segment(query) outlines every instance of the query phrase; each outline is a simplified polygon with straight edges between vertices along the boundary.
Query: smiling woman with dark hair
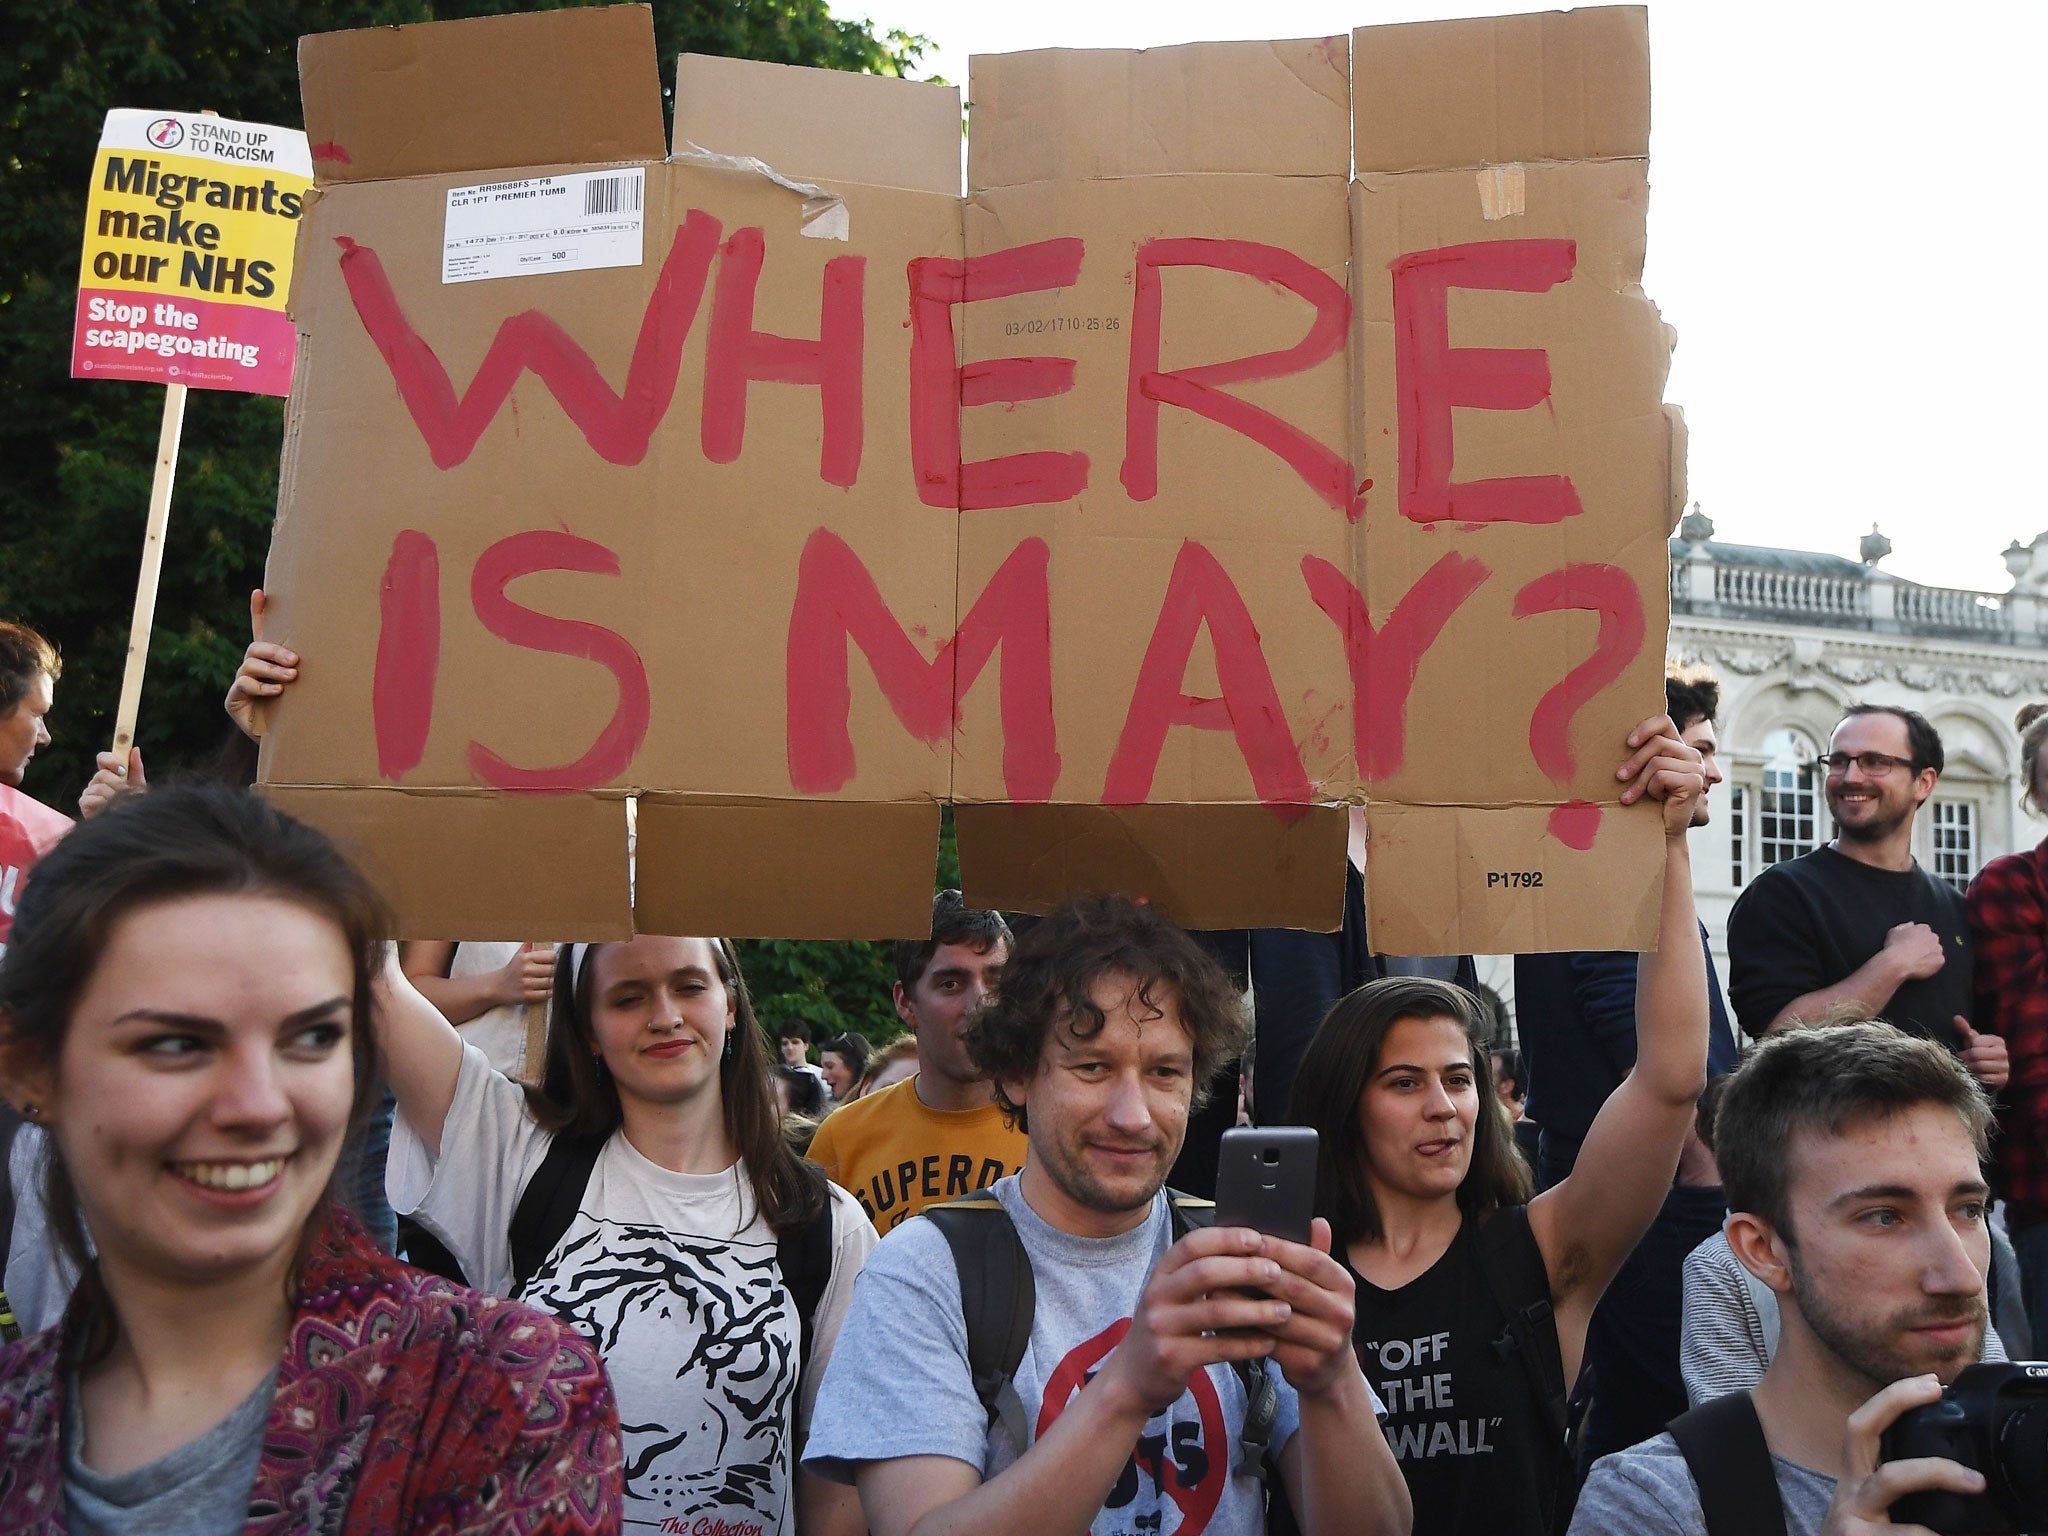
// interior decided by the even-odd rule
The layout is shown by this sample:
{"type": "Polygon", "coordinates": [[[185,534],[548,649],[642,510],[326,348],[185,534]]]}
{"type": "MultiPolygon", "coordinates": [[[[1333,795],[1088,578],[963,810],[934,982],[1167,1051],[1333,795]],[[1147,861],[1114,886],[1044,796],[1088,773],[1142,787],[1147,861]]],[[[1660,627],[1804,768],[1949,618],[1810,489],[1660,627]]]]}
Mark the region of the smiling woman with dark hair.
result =
{"type": "Polygon", "coordinates": [[[317,1528],[344,1536],[412,1530],[606,1532],[618,1529],[620,1448],[611,1392],[592,1349],[553,1318],[424,1276],[383,1255],[331,1199],[342,1142],[364,1116],[378,1076],[370,997],[388,920],[374,893],[325,838],[239,790],[186,788],[133,797],[71,834],[39,867],[22,900],[0,979],[0,1079],[23,1115],[49,1133],[45,1195],[53,1229],[80,1276],[62,1325],[0,1353],[0,1530],[229,1532],[317,1528]]]}
{"type": "Polygon", "coordinates": [[[1357,1282],[1354,1344],[1389,1413],[1385,1430],[1413,1498],[1415,1530],[1437,1536],[1545,1536],[1564,1496],[1566,1386],[1578,1376],[1592,1310],[1663,1203],[1704,1082],[1709,1010],[1685,838],[1703,782],[1700,756],[1660,717],[1631,732],[1622,801],[1662,800],[1665,855],[1658,952],[1642,956],[1637,981],[1638,1053],[1634,1070],[1598,1113],[1573,1176],[1536,1197],[1491,1080],[1490,1021],[1471,992],[1432,978],[1390,977],[1364,986],[1333,1007],[1301,1061],[1291,1119],[1319,1130],[1318,1207],[1357,1282]]]}
{"type": "Polygon", "coordinates": [[[872,1043],[858,1033],[848,1032],[826,1040],[820,1048],[821,1071],[834,1098],[839,1103],[851,1102],[857,1096],[861,1082],[867,1071],[873,1052],[872,1043]]]}

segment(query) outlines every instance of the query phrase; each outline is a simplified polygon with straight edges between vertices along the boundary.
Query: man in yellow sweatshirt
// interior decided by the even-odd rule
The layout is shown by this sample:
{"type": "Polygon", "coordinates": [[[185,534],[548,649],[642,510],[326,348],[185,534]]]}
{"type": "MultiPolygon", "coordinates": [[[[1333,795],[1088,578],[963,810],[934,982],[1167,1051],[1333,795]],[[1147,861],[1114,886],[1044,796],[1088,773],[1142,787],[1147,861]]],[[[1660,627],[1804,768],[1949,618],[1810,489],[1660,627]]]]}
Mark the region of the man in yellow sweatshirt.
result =
{"type": "Polygon", "coordinates": [[[896,943],[895,1008],[916,1039],[918,1074],[834,1110],[819,1128],[807,1155],[833,1180],[857,1197],[878,1230],[885,1233],[926,1206],[975,1192],[1024,1166],[1025,1134],[1006,1125],[989,1082],[976,1072],[961,1041],[961,1028],[995,986],[1012,946],[1011,932],[999,913],[966,908],[958,890],[946,890],[935,897],[930,938],[896,943]]]}

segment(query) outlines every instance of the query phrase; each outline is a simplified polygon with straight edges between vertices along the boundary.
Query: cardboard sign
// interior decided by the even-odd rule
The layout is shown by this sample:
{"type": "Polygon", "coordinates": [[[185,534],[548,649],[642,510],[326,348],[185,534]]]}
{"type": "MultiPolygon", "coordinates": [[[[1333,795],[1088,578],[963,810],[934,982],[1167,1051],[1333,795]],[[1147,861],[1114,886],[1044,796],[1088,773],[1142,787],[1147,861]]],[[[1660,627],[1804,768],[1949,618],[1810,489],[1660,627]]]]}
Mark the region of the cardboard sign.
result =
{"type": "Polygon", "coordinates": [[[296,336],[284,309],[302,199],[314,177],[304,133],[201,115],[116,108],[107,114],[89,192],[73,346],[72,376],[134,380],[275,395],[289,392],[296,336]]]}
{"type": "Polygon", "coordinates": [[[316,169],[291,309],[304,339],[268,581],[278,635],[306,660],[264,743],[262,779],[282,805],[349,838],[417,933],[485,938],[663,931],[878,937],[926,931],[939,805],[954,804],[969,901],[1039,911],[1076,888],[1122,888],[1197,926],[1336,925],[1351,804],[1367,807],[1375,944],[1401,954],[1633,945],[1653,936],[1663,847],[1655,811],[1616,805],[1624,733],[1660,707],[1667,529],[1682,499],[1675,418],[1660,402],[1669,339],[1639,287],[1647,187],[1647,23],[1640,8],[1390,28],[1330,39],[975,59],[968,196],[959,196],[959,97],[951,88],[686,55],[665,155],[648,12],[622,6],[309,37],[300,60],[316,169]],[[631,173],[643,203],[641,261],[584,232],[575,192],[631,173]],[[490,229],[469,200],[494,187],[520,196],[490,229]],[[500,228],[526,269],[472,241],[500,228]]]}
{"type": "Polygon", "coordinates": [[[72,820],[11,786],[0,785],[0,953],[4,953],[22,890],[33,866],[73,826],[72,820]]]}

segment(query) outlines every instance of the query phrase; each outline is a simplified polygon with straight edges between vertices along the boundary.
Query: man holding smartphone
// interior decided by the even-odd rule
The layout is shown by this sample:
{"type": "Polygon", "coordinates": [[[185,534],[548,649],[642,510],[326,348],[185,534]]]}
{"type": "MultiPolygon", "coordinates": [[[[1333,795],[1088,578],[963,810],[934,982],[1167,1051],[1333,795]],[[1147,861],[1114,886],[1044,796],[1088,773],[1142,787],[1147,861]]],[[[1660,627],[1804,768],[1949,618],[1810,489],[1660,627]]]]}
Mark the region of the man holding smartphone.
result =
{"type": "Polygon", "coordinates": [[[1234,1227],[1202,1227],[1180,1235],[1163,1186],[1196,1101],[1243,1042],[1242,1004],[1227,980],[1187,935],[1150,909],[1113,896],[1076,899],[1035,927],[1008,962],[1001,992],[967,1031],[968,1050],[1029,1142],[1025,1169],[991,1189],[1030,1263],[1029,1339],[1010,1382],[1023,1414],[993,1412],[973,1377],[960,1271],[945,1237],[927,1217],[906,1222],[887,1237],[865,1267],[812,1419],[806,1462],[812,1471],[858,1485],[873,1536],[952,1531],[998,1536],[1257,1535],[1265,1530],[1265,1482],[1239,1455],[1255,1389],[1275,1388],[1267,1456],[1308,1536],[1390,1536],[1410,1530],[1407,1491],[1378,1427],[1378,1406],[1350,1348],[1354,1290],[1319,1220],[1310,1245],[1234,1227]]]}

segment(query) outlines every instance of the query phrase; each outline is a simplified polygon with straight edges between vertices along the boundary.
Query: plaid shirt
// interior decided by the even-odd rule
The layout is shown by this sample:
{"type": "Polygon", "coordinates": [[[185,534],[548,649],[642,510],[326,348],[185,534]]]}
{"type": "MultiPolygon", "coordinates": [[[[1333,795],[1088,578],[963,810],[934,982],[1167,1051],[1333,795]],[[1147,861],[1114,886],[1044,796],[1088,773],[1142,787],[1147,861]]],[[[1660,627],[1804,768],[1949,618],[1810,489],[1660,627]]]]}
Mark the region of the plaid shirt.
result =
{"type": "Polygon", "coordinates": [[[2035,849],[1998,858],[1986,865],[1967,889],[1967,906],[1974,941],[1977,1028],[2003,1035],[2010,1055],[2011,1079],[2002,1097],[1997,1155],[2009,1201],[2023,1221],[2048,1221],[2048,841],[2035,849]]]}
{"type": "MultiPolygon", "coordinates": [[[[621,1447],[612,1390],[591,1344],[562,1320],[507,1300],[470,1292],[400,1264],[376,1250],[350,1218],[337,1214],[316,1238],[305,1266],[241,1536],[616,1536],[621,1522],[621,1447]]],[[[0,1351],[0,1532],[61,1536],[66,1529],[61,1456],[65,1339],[61,1325],[0,1351]]]]}

